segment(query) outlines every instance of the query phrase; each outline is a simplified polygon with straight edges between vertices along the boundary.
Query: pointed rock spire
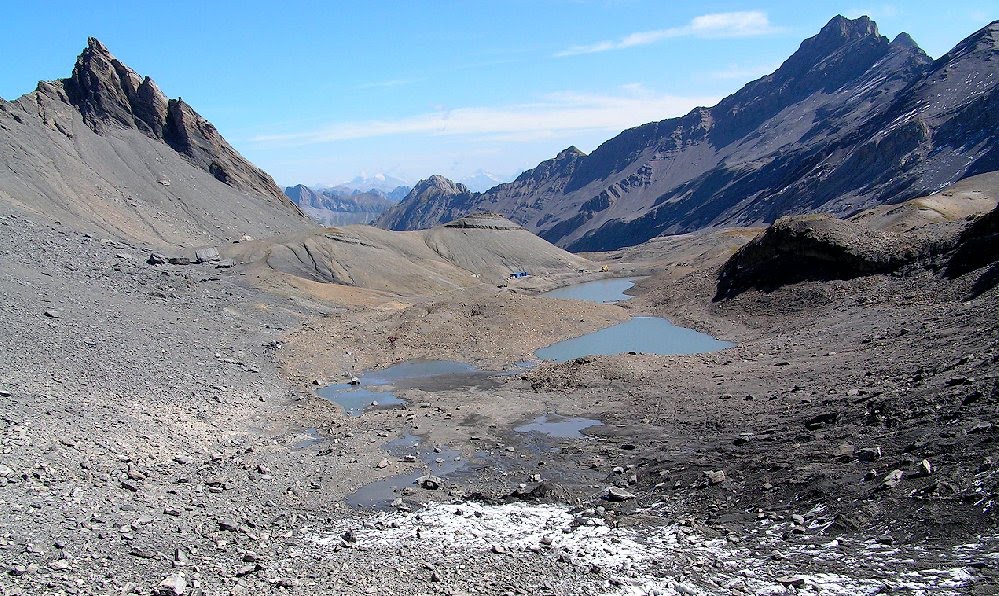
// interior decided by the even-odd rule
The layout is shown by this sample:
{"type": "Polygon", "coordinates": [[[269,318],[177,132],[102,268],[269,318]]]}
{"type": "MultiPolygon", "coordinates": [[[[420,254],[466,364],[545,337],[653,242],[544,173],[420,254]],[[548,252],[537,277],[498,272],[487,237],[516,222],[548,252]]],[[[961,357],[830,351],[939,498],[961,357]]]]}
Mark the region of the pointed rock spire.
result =
{"type": "Polygon", "coordinates": [[[112,55],[108,49],[96,38],[90,36],[87,47],[78,57],[71,76],[66,82],[66,90],[71,102],[78,107],[88,125],[98,133],[114,125],[137,128],[155,137],[161,136],[166,114],[166,99],[148,76],[144,79],[112,55]]]}

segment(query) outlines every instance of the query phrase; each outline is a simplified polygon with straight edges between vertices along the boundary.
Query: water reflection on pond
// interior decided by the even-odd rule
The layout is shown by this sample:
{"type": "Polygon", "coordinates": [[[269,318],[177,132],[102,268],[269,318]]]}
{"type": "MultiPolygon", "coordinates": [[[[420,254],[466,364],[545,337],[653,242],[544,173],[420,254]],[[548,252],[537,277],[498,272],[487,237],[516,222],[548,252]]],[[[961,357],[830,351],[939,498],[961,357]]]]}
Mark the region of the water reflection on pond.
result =
{"type": "Polygon", "coordinates": [[[627,321],[589,334],[554,344],[536,351],[536,356],[543,360],[563,362],[587,355],[612,355],[632,352],[663,355],[704,353],[723,349],[733,346],[730,342],[720,341],[708,335],[689,329],[676,326],[664,319],[655,317],[635,317],[627,321]]]}
{"type": "Polygon", "coordinates": [[[612,278],[571,285],[540,294],[543,297],[581,300],[602,303],[607,303],[625,301],[633,297],[623,292],[635,286],[636,278],[612,278]]]}

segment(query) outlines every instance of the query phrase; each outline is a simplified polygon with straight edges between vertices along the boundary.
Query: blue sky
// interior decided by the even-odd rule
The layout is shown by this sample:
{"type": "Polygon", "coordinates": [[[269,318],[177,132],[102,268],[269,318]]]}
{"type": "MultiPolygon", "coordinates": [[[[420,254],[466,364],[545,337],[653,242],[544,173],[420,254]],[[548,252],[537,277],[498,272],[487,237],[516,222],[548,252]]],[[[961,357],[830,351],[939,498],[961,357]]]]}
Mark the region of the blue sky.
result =
{"type": "Polygon", "coordinates": [[[978,28],[999,17],[999,0],[959,1],[824,1],[800,2],[585,0],[282,2],[79,2],[7,0],[0,32],[0,96],[9,100],[33,89],[37,81],[67,77],[88,36],[99,37],[117,57],[140,73],[151,76],[169,97],[181,97],[211,121],[237,149],[284,184],[338,183],[360,174],[388,173],[411,181],[437,173],[457,179],[483,169],[507,177],[550,157],[571,144],[588,152],[624,128],[685,113],[697,105],[710,105],[755,78],[772,71],[834,15],[870,15],[889,38],[905,30],[935,59],[978,28]]]}

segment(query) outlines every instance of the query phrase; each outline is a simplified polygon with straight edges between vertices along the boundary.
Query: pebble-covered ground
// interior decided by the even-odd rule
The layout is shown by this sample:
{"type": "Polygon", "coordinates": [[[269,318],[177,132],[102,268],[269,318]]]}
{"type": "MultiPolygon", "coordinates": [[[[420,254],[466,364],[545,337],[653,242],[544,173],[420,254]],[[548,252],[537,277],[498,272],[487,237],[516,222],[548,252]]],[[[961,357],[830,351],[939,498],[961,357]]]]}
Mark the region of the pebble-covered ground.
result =
{"type": "Polygon", "coordinates": [[[548,301],[505,287],[436,299],[421,297],[376,310],[262,292],[243,270],[212,264],[150,265],[143,247],[85,235],[5,211],[0,225],[0,594],[604,594],[757,594],[992,593],[996,592],[995,449],[999,340],[996,289],[971,297],[976,273],[952,282],[927,271],[801,286],[712,304],[710,270],[658,273],[638,284],[635,300],[616,307],[548,301]],[[313,378],[323,384],[412,357],[456,359],[502,370],[545,344],[640,314],[662,315],[737,343],[730,350],[693,356],[621,355],[538,366],[473,384],[404,389],[405,407],[375,408],[353,419],[314,394],[313,378]],[[423,459],[389,451],[386,444],[407,434],[466,463],[455,474],[398,489],[386,511],[351,510],[343,499],[368,483],[425,469],[423,459]],[[544,413],[598,419],[580,438],[546,438],[514,430],[544,413]]]}

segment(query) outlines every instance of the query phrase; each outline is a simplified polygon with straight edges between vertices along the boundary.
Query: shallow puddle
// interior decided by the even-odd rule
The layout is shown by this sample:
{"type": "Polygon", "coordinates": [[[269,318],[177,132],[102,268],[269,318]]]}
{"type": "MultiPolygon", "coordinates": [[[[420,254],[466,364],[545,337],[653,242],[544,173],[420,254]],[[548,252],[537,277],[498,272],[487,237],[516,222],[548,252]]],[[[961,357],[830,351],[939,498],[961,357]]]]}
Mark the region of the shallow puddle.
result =
{"type": "Polygon", "coordinates": [[[632,352],[663,355],[704,353],[723,349],[733,346],[730,342],[720,341],[708,335],[689,329],[676,326],[664,319],[655,317],[635,317],[625,322],[579,337],[554,344],[536,351],[536,355],[539,359],[559,362],[563,362],[587,355],[612,355],[632,352]]]}
{"type": "Polygon", "coordinates": [[[590,427],[602,425],[598,420],[576,417],[564,417],[556,415],[542,415],[528,423],[514,428],[515,432],[526,433],[539,433],[550,437],[561,438],[582,438],[586,437],[580,431],[590,427]]]}
{"type": "Polygon", "coordinates": [[[306,428],[302,434],[303,438],[294,443],[291,448],[294,450],[302,450],[309,449],[323,442],[324,438],[317,428],[306,428]]]}
{"type": "Polygon", "coordinates": [[[357,509],[365,509],[386,510],[391,508],[394,500],[402,495],[404,489],[411,487],[421,490],[416,487],[417,480],[427,474],[443,478],[467,468],[467,463],[457,450],[441,447],[435,448],[427,448],[422,445],[420,437],[410,434],[384,444],[390,456],[399,459],[412,455],[424,464],[423,468],[404,474],[397,475],[367,484],[346,497],[345,501],[351,507],[357,509]]]}
{"type": "Polygon", "coordinates": [[[383,369],[364,373],[359,377],[357,386],[346,383],[331,384],[317,391],[319,395],[337,404],[350,416],[357,417],[370,408],[397,405],[405,402],[394,394],[396,390],[416,388],[426,391],[442,391],[466,387],[487,387],[496,382],[490,379],[497,373],[482,371],[469,364],[452,361],[409,361],[383,369]]]}
{"type": "Polygon", "coordinates": [[[580,300],[602,303],[610,303],[630,300],[633,296],[623,293],[635,285],[636,278],[612,278],[576,284],[560,288],[540,294],[544,297],[580,300]]]}
{"type": "Polygon", "coordinates": [[[347,384],[338,384],[329,386],[319,390],[319,395],[339,405],[349,416],[358,417],[366,410],[372,407],[397,405],[404,402],[389,391],[374,391],[347,384]]]}

